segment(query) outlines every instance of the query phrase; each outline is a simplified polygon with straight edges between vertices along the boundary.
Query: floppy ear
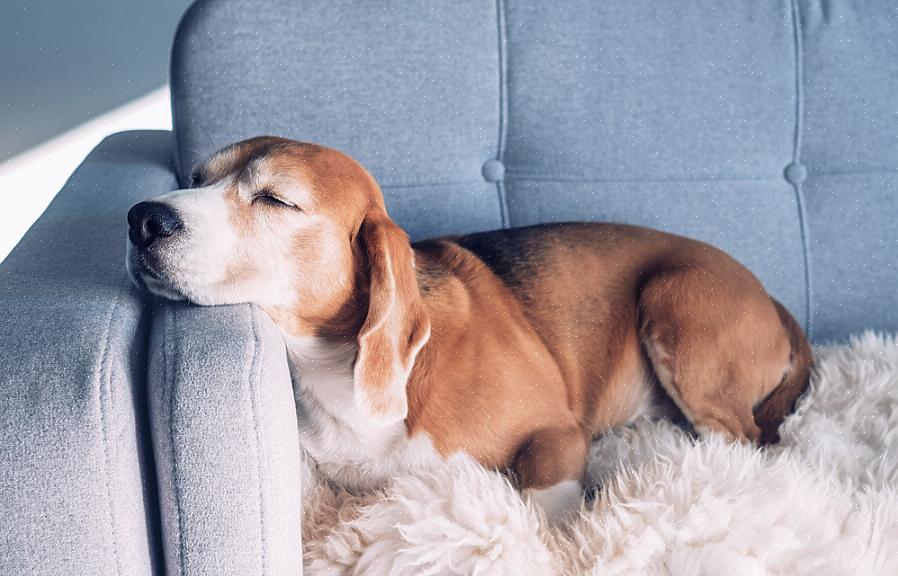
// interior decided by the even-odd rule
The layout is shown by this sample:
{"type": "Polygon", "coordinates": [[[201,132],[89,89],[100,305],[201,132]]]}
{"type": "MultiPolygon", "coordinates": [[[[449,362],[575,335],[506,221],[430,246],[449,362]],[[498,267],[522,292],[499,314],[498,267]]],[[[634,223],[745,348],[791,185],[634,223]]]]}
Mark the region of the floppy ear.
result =
{"type": "Polygon", "coordinates": [[[359,349],[354,368],[354,400],[360,411],[379,423],[388,424],[402,421],[408,414],[406,384],[417,355],[430,336],[430,322],[423,307],[414,270],[412,250],[407,235],[381,209],[376,209],[365,218],[359,233],[360,247],[367,261],[370,286],[368,313],[358,338],[359,349]]]}

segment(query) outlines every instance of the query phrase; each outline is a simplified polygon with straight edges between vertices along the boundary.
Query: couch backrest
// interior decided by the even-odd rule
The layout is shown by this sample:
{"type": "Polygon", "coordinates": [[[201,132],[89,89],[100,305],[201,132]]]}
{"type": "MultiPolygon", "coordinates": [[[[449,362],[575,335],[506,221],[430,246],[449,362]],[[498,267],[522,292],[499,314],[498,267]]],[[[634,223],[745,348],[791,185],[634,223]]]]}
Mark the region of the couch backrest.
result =
{"type": "Polygon", "coordinates": [[[352,0],[201,0],[186,14],[175,41],[171,89],[181,176],[200,157],[234,140],[265,133],[318,142],[348,152],[366,165],[382,185],[392,216],[416,238],[552,221],[605,220],[649,225],[706,240],[727,250],[750,267],[817,340],[840,339],[865,327],[898,331],[898,3],[888,0],[774,0],[743,2],[656,0],[451,0],[356,1],[352,0]]]}

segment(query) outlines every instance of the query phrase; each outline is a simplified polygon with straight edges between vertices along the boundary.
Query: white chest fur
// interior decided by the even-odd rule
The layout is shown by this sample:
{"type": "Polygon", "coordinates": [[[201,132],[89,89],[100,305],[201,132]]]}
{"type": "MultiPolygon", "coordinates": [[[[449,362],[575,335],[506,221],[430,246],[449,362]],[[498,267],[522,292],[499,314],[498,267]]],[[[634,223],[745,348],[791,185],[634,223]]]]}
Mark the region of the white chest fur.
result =
{"type": "Polygon", "coordinates": [[[381,486],[390,478],[412,468],[429,467],[440,460],[427,434],[419,433],[409,439],[404,422],[385,426],[374,423],[356,408],[353,397],[353,367],[357,350],[354,345],[336,344],[314,337],[285,337],[297,401],[301,443],[327,476],[343,486],[356,489],[369,489],[381,486]]]}

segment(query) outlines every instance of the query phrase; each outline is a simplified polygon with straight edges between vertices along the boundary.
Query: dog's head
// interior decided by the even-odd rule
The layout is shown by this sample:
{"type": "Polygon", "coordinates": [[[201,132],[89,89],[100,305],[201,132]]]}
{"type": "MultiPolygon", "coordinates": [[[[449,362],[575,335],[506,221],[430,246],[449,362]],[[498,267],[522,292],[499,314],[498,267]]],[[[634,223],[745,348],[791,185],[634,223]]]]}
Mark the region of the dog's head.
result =
{"type": "Polygon", "coordinates": [[[378,420],[393,421],[406,417],[405,384],[416,354],[429,336],[429,323],[422,304],[415,275],[412,249],[404,232],[388,217],[378,184],[360,164],[336,150],[274,137],[259,137],[228,146],[195,167],[189,189],[175,191],[135,205],[129,212],[128,270],[136,285],[160,296],[205,305],[253,303],[267,311],[284,332],[296,336],[353,337],[358,342],[355,395],[361,409],[378,420]]]}

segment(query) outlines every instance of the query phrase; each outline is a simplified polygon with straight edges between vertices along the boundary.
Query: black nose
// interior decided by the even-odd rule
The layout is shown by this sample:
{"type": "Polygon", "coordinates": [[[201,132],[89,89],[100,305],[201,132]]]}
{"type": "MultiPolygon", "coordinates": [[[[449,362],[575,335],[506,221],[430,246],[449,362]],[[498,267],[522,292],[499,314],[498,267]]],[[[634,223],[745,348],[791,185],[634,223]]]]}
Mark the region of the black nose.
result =
{"type": "Polygon", "coordinates": [[[139,248],[144,248],[148,246],[158,238],[170,236],[183,227],[183,223],[174,209],[162,202],[142,202],[135,205],[129,210],[127,218],[130,227],[129,232],[129,238],[134,245],[139,248]]]}

